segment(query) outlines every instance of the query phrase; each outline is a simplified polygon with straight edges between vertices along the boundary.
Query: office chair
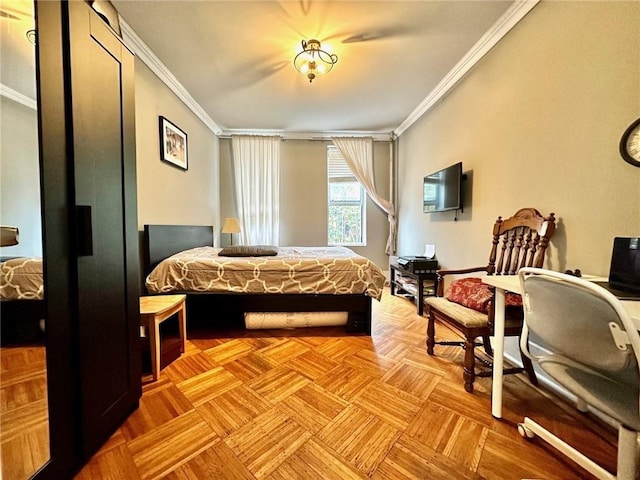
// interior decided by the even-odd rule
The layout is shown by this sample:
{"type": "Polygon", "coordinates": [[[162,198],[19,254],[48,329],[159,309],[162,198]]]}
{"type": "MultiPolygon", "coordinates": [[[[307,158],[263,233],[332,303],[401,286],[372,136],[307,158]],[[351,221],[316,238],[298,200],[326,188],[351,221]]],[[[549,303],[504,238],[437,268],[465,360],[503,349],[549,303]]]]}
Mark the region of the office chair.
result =
{"type": "Polygon", "coordinates": [[[537,435],[584,468],[599,479],[635,479],[638,465],[637,435],[640,430],[640,393],[639,384],[640,338],[637,329],[625,308],[615,296],[595,284],[573,276],[537,268],[523,268],[518,272],[523,294],[524,316],[521,349],[557,382],[577,397],[579,409],[585,411],[586,405],[607,415],[619,424],[618,441],[617,476],[613,475],[580,452],[527,417],[518,427],[519,433],[526,438],[532,438],[537,435]],[[527,339],[532,332],[548,351],[536,356],[529,351],[527,339]]]}

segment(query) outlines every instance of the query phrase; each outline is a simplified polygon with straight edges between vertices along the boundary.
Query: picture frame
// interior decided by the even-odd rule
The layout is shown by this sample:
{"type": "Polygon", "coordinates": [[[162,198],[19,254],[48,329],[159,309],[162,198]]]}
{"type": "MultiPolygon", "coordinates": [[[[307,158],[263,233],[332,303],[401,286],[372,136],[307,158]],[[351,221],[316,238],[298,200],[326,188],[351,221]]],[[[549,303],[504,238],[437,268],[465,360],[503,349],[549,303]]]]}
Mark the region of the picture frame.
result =
{"type": "Polygon", "coordinates": [[[188,170],[188,151],[187,134],[168,119],[160,115],[159,120],[160,157],[162,161],[169,163],[183,170],[188,170]]]}

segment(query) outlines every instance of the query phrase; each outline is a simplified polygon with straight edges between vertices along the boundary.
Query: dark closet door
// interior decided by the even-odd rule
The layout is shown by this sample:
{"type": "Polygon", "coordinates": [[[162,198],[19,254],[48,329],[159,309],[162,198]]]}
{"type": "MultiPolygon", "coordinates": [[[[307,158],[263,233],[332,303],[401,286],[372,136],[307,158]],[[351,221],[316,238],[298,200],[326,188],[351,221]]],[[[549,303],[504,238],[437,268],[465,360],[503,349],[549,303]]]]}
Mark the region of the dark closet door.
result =
{"type": "Polygon", "coordinates": [[[141,393],[141,371],[139,345],[138,266],[135,168],[134,109],[134,57],[114,33],[85,2],[69,2],[69,31],[71,106],[73,133],[73,153],[75,213],[74,222],[77,269],[77,321],[79,353],[81,438],[83,456],[92,454],[137,406],[141,393]]]}

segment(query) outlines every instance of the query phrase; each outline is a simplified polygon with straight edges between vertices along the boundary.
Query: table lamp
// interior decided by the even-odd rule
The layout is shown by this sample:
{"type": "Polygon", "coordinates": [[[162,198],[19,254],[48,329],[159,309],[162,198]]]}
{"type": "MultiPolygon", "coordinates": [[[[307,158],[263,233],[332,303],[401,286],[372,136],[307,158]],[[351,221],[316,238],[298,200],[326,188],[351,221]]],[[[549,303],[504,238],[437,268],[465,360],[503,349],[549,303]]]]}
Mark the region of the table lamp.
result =
{"type": "Polygon", "coordinates": [[[240,233],[241,229],[239,223],[239,219],[232,217],[230,218],[226,218],[222,229],[222,233],[226,233],[230,234],[231,241],[231,245],[233,245],[233,233],[240,233]]]}
{"type": "Polygon", "coordinates": [[[0,246],[4,247],[7,246],[13,246],[19,244],[19,231],[18,227],[6,226],[0,226],[0,246]]]}

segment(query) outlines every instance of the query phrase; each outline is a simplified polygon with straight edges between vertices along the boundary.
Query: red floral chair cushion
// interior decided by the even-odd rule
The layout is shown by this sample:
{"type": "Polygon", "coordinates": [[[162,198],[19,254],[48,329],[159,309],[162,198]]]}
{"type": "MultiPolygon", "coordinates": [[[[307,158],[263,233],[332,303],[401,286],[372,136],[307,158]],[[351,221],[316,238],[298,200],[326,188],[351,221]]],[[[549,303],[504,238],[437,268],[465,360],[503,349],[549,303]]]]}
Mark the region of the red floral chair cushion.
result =
{"type": "MultiPolygon", "coordinates": [[[[448,300],[480,312],[488,314],[491,307],[491,302],[493,295],[490,286],[483,283],[480,278],[471,277],[469,278],[464,278],[453,281],[446,290],[444,295],[448,300]]],[[[508,307],[522,307],[522,299],[520,295],[511,292],[507,292],[504,304],[508,307]]]]}

